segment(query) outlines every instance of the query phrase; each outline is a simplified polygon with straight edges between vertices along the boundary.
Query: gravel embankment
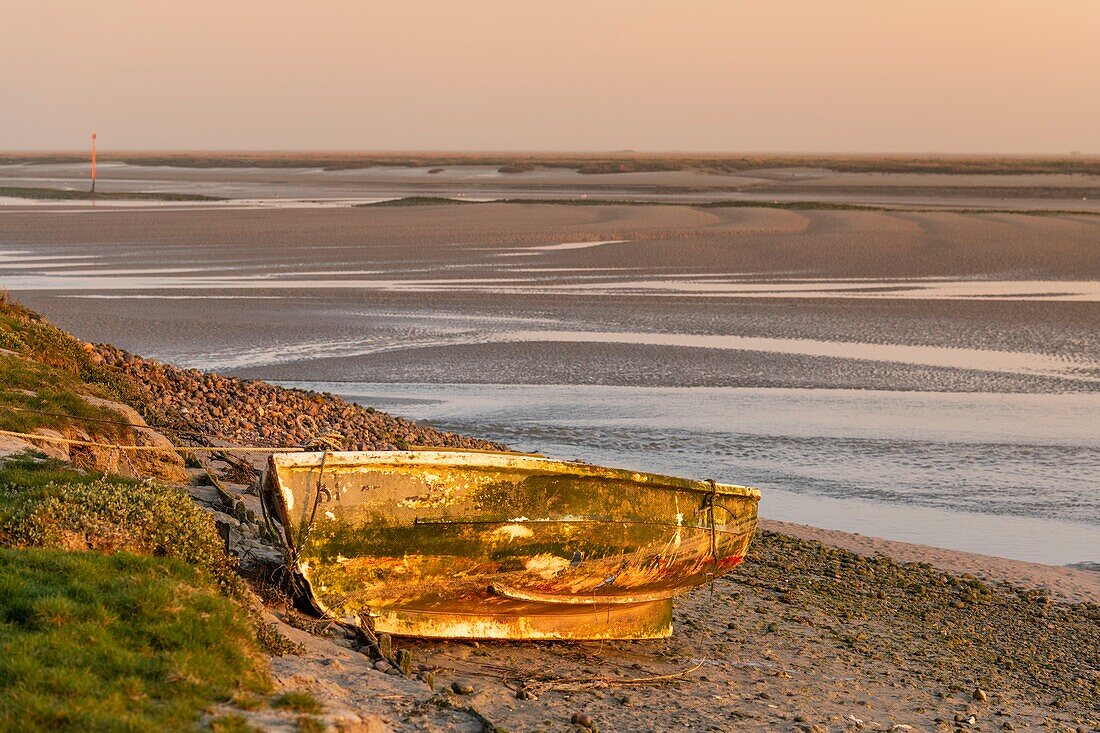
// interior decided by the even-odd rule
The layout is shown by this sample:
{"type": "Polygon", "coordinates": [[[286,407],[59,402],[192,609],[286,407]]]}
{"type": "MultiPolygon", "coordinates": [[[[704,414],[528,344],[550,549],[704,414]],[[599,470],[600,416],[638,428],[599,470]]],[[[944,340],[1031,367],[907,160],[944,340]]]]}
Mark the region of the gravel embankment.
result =
{"type": "Polygon", "coordinates": [[[274,446],[299,446],[321,435],[337,433],[345,449],[368,450],[397,450],[415,446],[432,446],[481,449],[501,447],[488,441],[438,431],[371,408],[349,403],[334,395],[281,387],[261,381],[238,379],[192,369],[184,369],[137,356],[108,345],[90,346],[93,361],[118,368],[129,377],[139,391],[149,420],[152,424],[169,428],[182,435],[242,444],[256,444],[274,446]]]}

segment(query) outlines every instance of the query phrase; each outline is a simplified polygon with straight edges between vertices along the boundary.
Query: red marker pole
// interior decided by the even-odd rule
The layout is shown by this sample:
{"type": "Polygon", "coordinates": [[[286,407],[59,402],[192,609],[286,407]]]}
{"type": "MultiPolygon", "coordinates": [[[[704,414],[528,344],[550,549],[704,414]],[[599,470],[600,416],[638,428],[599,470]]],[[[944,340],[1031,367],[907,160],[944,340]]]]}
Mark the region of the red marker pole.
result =
{"type": "Polygon", "coordinates": [[[92,143],[91,164],[91,193],[95,193],[96,175],[96,134],[92,132],[91,139],[92,143]]]}

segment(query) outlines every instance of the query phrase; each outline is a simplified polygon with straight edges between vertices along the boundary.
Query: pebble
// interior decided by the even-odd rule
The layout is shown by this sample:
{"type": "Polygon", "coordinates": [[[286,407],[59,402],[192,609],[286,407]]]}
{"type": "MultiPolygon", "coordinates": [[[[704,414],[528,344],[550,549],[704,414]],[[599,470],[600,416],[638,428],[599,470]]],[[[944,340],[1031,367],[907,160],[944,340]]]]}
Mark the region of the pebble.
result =
{"type": "Polygon", "coordinates": [[[988,696],[986,692],[980,688],[975,688],[972,694],[973,699],[979,701],[983,702],[988,700],[988,696]]]}
{"type": "Polygon", "coordinates": [[[468,695],[474,693],[474,687],[470,683],[461,681],[456,681],[451,684],[451,688],[454,693],[461,695],[468,695]]]}
{"type": "Polygon", "coordinates": [[[434,430],[404,419],[347,402],[334,395],[280,387],[260,381],[237,379],[142,359],[112,346],[96,345],[93,353],[104,363],[132,377],[136,387],[144,391],[143,400],[156,414],[146,416],[151,423],[167,426],[185,426],[208,437],[239,444],[264,443],[286,446],[297,446],[328,432],[338,433],[346,447],[362,450],[397,450],[413,445],[430,445],[460,448],[499,448],[503,446],[486,441],[434,430]]]}
{"type": "Polygon", "coordinates": [[[584,713],[574,713],[571,718],[571,724],[578,725],[587,728],[591,727],[593,722],[591,717],[584,713]]]}

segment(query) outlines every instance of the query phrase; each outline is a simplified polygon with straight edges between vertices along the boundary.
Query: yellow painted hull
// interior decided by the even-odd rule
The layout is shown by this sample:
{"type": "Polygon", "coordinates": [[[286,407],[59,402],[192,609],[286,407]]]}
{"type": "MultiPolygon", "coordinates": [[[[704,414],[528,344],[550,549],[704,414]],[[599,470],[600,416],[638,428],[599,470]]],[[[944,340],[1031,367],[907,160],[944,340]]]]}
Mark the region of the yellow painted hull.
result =
{"type": "Polygon", "coordinates": [[[419,451],[276,454],[270,459],[263,500],[283,526],[293,565],[319,611],[397,635],[445,638],[560,639],[660,638],[671,634],[671,597],[731,570],[744,558],[755,530],[759,492],[754,489],[600,467],[519,454],[472,451],[423,450],[419,451]]]}

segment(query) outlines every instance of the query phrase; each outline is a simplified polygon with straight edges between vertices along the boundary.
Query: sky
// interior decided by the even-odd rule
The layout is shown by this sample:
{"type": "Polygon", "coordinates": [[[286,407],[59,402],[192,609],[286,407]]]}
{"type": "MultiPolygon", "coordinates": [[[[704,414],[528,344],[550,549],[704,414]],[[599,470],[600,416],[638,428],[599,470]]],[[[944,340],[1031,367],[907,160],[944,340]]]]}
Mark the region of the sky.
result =
{"type": "Polygon", "coordinates": [[[404,0],[394,2],[249,0],[0,0],[0,150],[68,150],[84,148],[95,130],[102,150],[435,150],[849,152],[1045,154],[1100,153],[1100,2],[1085,0],[404,0]]]}

